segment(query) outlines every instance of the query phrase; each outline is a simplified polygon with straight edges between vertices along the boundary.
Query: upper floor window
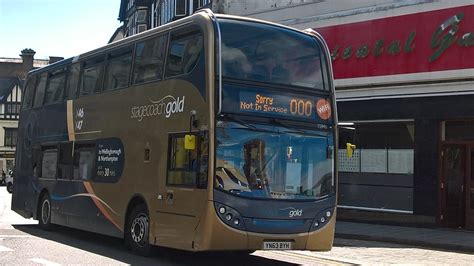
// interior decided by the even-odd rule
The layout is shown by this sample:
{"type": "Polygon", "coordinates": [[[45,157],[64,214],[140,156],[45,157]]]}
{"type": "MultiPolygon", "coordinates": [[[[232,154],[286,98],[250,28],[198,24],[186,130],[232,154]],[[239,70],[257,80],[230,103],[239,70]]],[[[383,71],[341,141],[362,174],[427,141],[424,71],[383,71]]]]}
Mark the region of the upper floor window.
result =
{"type": "Polygon", "coordinates": [[[15,147],[16,145],[17,139],[17,135],[18,129],[16,128],[4,128],[5,132],[4,142],[4,146],[9,147],[15,147]]]}
{"type": "Polygon", "coordinates": [[[188,0],[175,0],[175,16],[186,16],[187,12],[186,13],[187,8],[187,4],[188,0]]]}
{"type": "Polygon", "coordinates": [[[199,58],[203,51],[203,36],[198,30],[194,30],[190,32],[180,33],[172,33],[171,38],[167,61],[166,73],[166,77],[170,77],[185,74],[191,72],[197,64],[199,58]]]}
{"type": "Polygon", "coordinates": [[[6,102],[5,105],[6,105],[5,114],[10,115],[18,115],[20,112],[20,103],[18,102],[6,102]]]}

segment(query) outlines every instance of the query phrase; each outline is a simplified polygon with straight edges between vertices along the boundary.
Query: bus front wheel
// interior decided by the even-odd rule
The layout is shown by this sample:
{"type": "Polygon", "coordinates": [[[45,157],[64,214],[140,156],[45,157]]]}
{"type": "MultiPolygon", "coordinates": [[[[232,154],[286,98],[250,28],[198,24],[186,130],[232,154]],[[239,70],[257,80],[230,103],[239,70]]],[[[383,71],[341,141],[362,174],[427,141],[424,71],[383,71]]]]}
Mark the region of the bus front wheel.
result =
{"type": "Polygon", "coordinates": [[[134,252],[140,255],[144,256],[148,256],[150,253],[152,245],[149,242],[149,231],[150,221],[147,209],[144,204],[140,204],[135,206],[131,212],[128,219],[125,234],[125,240],[128,247],[134,252]]]}
{"type": "Polygon", "coordinates": [[[52,228],[51,221],[51,202],[48,194],[46,193],[42,196],[38,210],[38,218],[40,227],[44,229],[45,230],[49,230],[52,228]]]}

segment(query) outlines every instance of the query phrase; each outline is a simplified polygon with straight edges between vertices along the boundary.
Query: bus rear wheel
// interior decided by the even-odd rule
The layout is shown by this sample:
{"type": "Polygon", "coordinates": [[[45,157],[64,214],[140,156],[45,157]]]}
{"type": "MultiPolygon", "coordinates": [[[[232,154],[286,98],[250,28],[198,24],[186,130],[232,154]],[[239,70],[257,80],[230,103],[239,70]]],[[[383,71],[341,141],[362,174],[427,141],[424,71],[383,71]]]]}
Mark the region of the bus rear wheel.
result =
{"type": "Polygon", "coordinates": [[[133,252],[143,256],[147,256],[150,254],[152,246],[149,242],[149,231],[150,221],[147,209],[144,204],[140,204],[135,206],[131,212],[128,219],[125,234],[125,240],[126,244],[133,252]]]}
{"type": "Polygon", "coordinates": [[[52,226],[51,221],[51,202],[48,194],[46,193],[42,196],[38,210],[38,218],[40,227],[44,229],[45,230],[51,230],[52,226]]]}

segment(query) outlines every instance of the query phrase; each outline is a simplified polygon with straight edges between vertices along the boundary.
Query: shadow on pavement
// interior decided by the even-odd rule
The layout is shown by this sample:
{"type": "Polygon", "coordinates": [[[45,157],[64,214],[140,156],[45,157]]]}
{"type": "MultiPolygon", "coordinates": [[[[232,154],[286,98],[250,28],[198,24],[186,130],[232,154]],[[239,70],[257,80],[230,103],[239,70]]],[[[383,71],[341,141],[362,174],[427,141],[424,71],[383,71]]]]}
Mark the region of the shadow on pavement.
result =
{"type": "Polygon", "coordinates": [[[136,265],[148,265],[152,264],[169,265],[266,265],[295,265],[289,263],[281,262],[247,254],[227,252],[208,252],[196,253],[159,247],[154,247],[151,257],[141,257],[130,252],[123,244],[123,240],[116,238],[65,227],[59,226],[54,226],[52,231],[44,231],[37,225],[12,225],[15,229],[40,238],[46,239],[79,249],[117,260],[124,263],[136,265]]]}

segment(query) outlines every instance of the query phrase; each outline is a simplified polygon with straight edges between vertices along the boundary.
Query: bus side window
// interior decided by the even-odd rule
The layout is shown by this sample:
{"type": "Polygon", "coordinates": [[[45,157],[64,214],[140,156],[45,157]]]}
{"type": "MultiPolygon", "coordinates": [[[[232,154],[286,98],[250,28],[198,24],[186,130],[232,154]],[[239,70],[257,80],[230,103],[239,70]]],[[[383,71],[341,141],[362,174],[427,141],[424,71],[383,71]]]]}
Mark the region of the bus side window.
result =
{"type": "Polygon", "coordinates": [[[49,74],[48,83],[46,89],[44,104],[46,105],[59,102],[63,100],[63,96],[66,78],[66,73],[64,68],[50,72],[49,74]]]}
{"type": "Polygon", "coordinates": [[[35,93],[33,107],[40,107],[44,104],[43,103],[45,92],[47,77],[48,74],[46,73],[42,73],[39,78],[38,84],[37,84],[35,93]]]}
{"type": "Polygon", "coordinates": [[[79,85],[80,96],[91,95],[100,92],[102,88],[104,64],[104,56],[100,56],[95,58],[90,59],[83,62],[83,68],[81,72],[80,79],[80,87],[79,85]]]}
{"type": "Polygon", "coordinates": [[[135,84],[156,80],[161,80],[163,73],[163,68],[165,56],[167,36],[163,35],[158,37],[146,40],[142,42],[136,44],[134,65],[133,78],[132,83],[135,84]]]}
{"type": "Polygon", "coordinates": [[[175,134],[170,136],[169,141],[168,171],[167,180],[167,184],[171,185],[194,186],[196,185],[196,180],[198,164],[198,153],[197,149],[191,150],[185,150],[185,134],[175,134]]]}
{"type": "Polygon", "coordinates": [[[23,99],[23,109],[27,109],[31,108],[33,102],[35,90],[36,80],[37,82],[37,76],[30,76],[27,81],[25,88],[26,93],[23,99]]]}
{"type": "Polygon", "coordinates": [[[73,179],[76,180],[89,180],[93,178],[93,170],[95,166],[94,164],[95,154],[95,144],[76,144],[74,147],[74,156],[73,179]]]}
{"type": "Polygon", "coordinates": [[[60,143],[59,145],[59,149],[58,170],[58,179],[70,179],[72,178],[73,168],[73,163],[72,142],[68,142],[66,143],[60,143]]]}
{"type": "Polygon", "coordinates": [[[56,178],[57,162],[57,148],[55,147],[45,147],[47,148],[43,148],[42,154],[41,165],[41,172],[40,177],[43,178],[47,178],[54,179],[56,178]]]}
{"type": "Polygon", "coordinates": [[[197,63],[199,58],[203,51],[203,37],[201,33],[197,31],[194,31],[190,33],[177,35],[172,33],[170,43],[168,54],[166,70],[166,76],[167,78],[180,75],[189,73],[193,70],[197,63]]]}
{"type": "Polygon", "coordinates": [[[74,99],[76,98],[77,92],[77,86],[79,78],[80,68],[80,63],[75,63],[69,67],[69,71],[67,79],[66,92],[66,98],[67,100],[74,99]]]}
{"type": "Polygon", "coordinates": [[[127,47],[114,51],[108,54],[105,77],[104,91],[110,90],[127,87],[129,82],[130,73],[132,57],[132,47],[127,47]]]}

